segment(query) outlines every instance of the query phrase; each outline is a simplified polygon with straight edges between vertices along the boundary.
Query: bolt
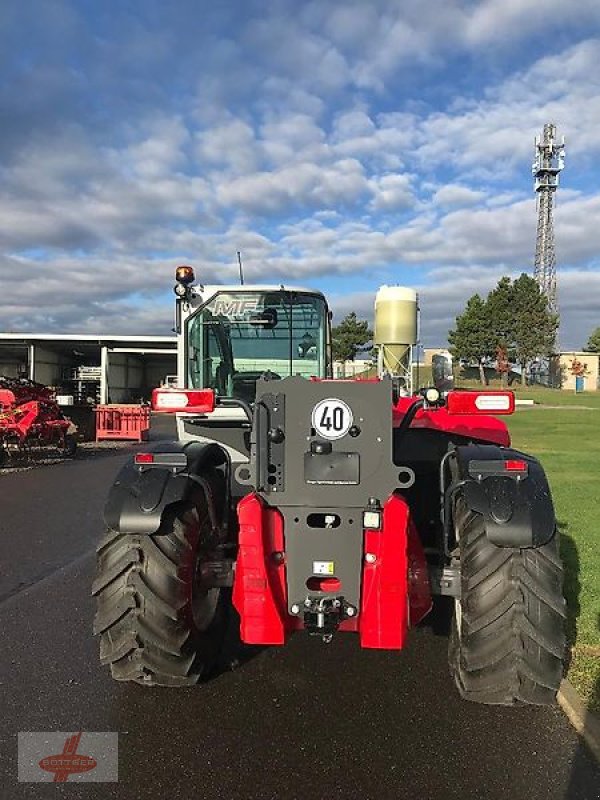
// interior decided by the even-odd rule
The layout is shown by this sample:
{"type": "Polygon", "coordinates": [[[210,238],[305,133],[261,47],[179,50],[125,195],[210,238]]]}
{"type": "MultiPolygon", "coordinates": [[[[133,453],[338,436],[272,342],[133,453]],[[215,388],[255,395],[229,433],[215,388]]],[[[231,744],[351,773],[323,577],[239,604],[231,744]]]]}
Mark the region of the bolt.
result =
{"type": "Polygon", "coordinates": [[[346,609],[346,614],[348,617],[352,617],[355,615],[356,611],[355,607],[349,606],[346,609]]]}
{"type": "Polygon", "coordinates": [[[292,614],[298,614],[300,610],[300,606],[298,604],[294,604],[291,606],[291,610],[292,614]]]}
{"type": "Polygon", "coordinates": [[[377,558],[375,554],[373,553],[368,553],[365,555],[365,559],[366,563],[372,564],[376,562],[377,558]]]}

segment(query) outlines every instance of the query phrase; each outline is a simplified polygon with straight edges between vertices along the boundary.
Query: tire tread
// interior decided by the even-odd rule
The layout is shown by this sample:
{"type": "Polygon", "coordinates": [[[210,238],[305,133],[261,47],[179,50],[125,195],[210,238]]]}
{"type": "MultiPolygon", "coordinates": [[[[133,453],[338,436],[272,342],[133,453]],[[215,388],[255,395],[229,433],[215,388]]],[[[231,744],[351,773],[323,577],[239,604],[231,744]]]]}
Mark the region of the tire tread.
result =
{"type": "Polygon", "coordinates": [[[488,541],[482,516],[469,510],[463,497],[459,495],[454,513],[461,555],[461,628],[460,633],[455,615],[449,650],[450,667],[460,694],[466,699],[487,704],[516,705],[553,703],[562,678],[565,653],[565,624],[566,610],[562,590],[563,571],[558,550],[558,533],[541,547],[527,549],[501,548],[488,541]]]}
{"type": "MultiPolygon", "coordinates": [[[[165,513],[160,529],[155,534],[141,535],[124,534],[108,530],[97,550],[97,575],[91,591],[97,600],[97,609],[94,621],[94,633],[100,636],[100,661],[110,666],[113,678],[122,681],[133,681],[144,685],[187,686],[197,683],[203,673],[213,665],[217,644],[213,647],[211,638],[195,629],[191,612],[191,583],[194,577],[196,551],[206,531],[205,523],[207,518],[204,496],[199,492],[195,500],[165,513]]],[[[217,642],[220,628],[213,637],[217,642]]]]}

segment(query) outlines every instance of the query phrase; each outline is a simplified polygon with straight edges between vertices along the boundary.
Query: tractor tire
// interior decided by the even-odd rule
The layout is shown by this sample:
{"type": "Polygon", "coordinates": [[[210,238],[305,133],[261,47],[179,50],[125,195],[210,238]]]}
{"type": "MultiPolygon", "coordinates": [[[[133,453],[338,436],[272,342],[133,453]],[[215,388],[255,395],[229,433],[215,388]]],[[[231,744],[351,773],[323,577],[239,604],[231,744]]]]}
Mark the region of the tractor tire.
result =
{"type": "Polygon", "coordinates": [[[456,601],[449,646],[450,670],[460,694],[465,699],[486,704],[511,705],[535,704],[544,705],[553,704],[562,678],[566,652],[565,629],[566,607],[562,592],[563,570],[559,554],[558,532],[544,546],[524,549],[498,547],[489,541],[485,532],[483,517],[468,508],[463,497],[459,495],[455,507],[454,518],[460,556],[461,574],[461,599],[456,601]]]}
{"type": "Polygon", "coordinates": [[[100,659],[102,664],[109,664],[113,678],[122,681],[131,681],[147,686],[187,686],[195,684],[217,664],[228,622],[228,604],[224,588],[202,588],[201,565],[210,545],[210,523],[204,494],[200,492],[192,500],[166,511],[160,529],[154,534],[142,535],[122,534],[109,530],[98,550],[98,569],[91,593],[97,597],[97,611],[94,622],[94,633],[100,636],[100,659]]]}

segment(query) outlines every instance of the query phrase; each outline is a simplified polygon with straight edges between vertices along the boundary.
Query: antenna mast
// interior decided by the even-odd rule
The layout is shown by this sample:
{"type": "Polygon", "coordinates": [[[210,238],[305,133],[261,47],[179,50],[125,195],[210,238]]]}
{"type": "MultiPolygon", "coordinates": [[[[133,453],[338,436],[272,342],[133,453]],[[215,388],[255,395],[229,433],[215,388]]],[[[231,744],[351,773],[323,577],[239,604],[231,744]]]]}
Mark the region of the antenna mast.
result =
{"type": "Polygon", "coordinates": [[[556,270],[556,261],[553,217],[554,195],[559,183],[559,173],[564,169],[565,145],[563,136],[560,145],[556,140],[556,126],[550,122],[543,126],[543,134],[535,138],[535,157],[532,166],[532,173],[534,177],[534,186],[537,197],[538,222],[534,266],[534,276],[542,292],[547,298],[550,311],[557,313],[556,270]]]}
{"type": "Polygon", "coordinates": [[[241,252],[237,250],[237,256],[239,268],[240,284],[240,285],[244,286],[243,265],[242,267],[241,252]]]}

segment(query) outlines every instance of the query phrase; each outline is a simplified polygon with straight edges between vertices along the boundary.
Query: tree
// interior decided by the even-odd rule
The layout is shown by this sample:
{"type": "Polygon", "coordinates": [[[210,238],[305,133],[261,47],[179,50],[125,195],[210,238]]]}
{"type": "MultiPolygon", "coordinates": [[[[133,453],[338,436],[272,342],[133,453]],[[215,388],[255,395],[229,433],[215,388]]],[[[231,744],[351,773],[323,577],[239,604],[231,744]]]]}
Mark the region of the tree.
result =
{"type": "Polygon", "coordinates": [[[364,345],[372,339],[373,333],[369,326],[367,321],[362,320],[358,320],[355,312],[351,312],[336,326],[332,330],[332,347],[334,360],[340,361],[344,363],[349,360],[353,361],[359,348],[364,345]]]}
{"type": "Polygon", "coordinates": [[[494,342],[494,352],[496,359],[496,370],[500,375],[502,387],[506,383],[510,367],[510,359],[509,348],[512,342],[514,330],[514,324],[512,302],[512,285],[509,277],[504,276],[499,281],[496,287],[489,293],[486,301],[488,324],[491,336],[494,342]]]}
{"type": "Polygon", "coordinates": [[[600,353],[600,327],[597,327],[591,334],[586,345],[585,350],[588,352],[600,353]]]}
{"type": "Polygon", "coordinates": [[[486,385],[484,366],[484,361],[493,354],[495,346],[495,336],[490,327],[490,320],[487,305],[478,294],[474,294],[468,301],[464,312],[456,318],[456,326],[454,330],[449,331],[448,338],[450,346],[450,351],[455,358],[471,362],[475,361],[479,368],[481,384],[486,385]]]}
{"type": "Polygon", "coordinates": [[[531,277],[523,273],[512,283],[511,302],[512,316],[511,347],[514,353],[514,360],[521,365],[522,385],[526,384],[526,367],[535,358],[541,356],[549,356],[552,352],[555,345],[558,326],[558,317],[549,311],[547,299],[541,291],[537,282],[531,277]]]}
{"type": "Polygon", "coordinates": [[[510,277],[504,276],[498,282],[497,286],[489,293],[486,300],[487,314],[487,323],[494,340],[494,348],[499,347],[507,352],[514,337],[513,288],[510,277]]]}
{"type": "Polygon", "coordinates": [[[478,363],[482,385],[485,381],[484,366],[485,359],[502,356],[502,369],[506,368],[509,361],[515,361],[521,365],[523,385],[526,379],[526,370],[528,363],[537,357],[550,355],[554,346],[558,324],[558,317],[549,311],[546,297],[542,294],[536,281],[524,273],[513,282],[506,276],[500,279],[497,285],[488,295],[485,301],[477,294],[470,298],[463,314],[457,317],[456,330],[448,332],[452,352],[459,358],[478,363]]]}

